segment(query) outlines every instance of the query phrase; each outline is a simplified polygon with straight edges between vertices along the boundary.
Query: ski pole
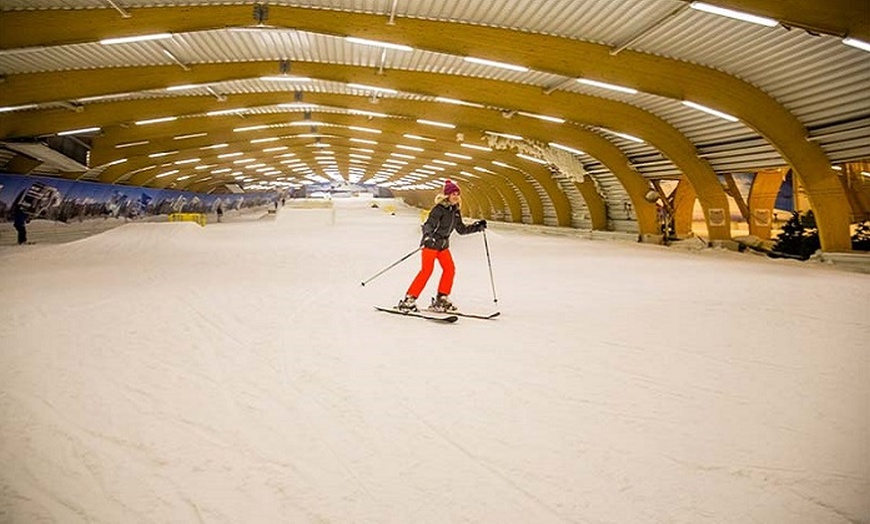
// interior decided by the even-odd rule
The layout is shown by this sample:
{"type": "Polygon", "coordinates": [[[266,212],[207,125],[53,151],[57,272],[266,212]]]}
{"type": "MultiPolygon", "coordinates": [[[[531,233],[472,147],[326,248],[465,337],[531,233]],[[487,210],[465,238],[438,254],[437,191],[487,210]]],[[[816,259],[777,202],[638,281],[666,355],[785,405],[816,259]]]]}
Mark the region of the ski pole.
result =
{"type": "Polygon", "coordinates": [[[483,235],[486,254],[490,277],[494,303],[498,302],[495,288],[492,270],[492,266],[491,261],[486,234],[486,229],[483,230],[483,235]]]}
{"type": "Polygon", "coordinates": [[[361,283],[362,286],[364,286],[368,283],[387,271],[405,260],[421,250],[423,246],[421,246],[409,253],[389,266],[385,268],[367,280],[361,283]]]}

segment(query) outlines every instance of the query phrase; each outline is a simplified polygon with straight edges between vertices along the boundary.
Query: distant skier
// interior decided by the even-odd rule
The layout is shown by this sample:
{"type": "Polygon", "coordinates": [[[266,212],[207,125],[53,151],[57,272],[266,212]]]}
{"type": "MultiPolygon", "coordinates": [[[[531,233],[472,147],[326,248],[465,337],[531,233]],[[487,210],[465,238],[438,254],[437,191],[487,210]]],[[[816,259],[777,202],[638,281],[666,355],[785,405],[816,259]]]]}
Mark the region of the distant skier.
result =
{"type": "Polygon", "coordinates": [[[437,311],[456,311],[457,309],[451,302],[449,298],[455,274],[455,267],[449,248],[449,237],[455,229],[461,236],[486,230],[486,220],[479,220],[470,225],[465,225],[462,220],[460,209],[461,203],[459,186],[447,179],[442,192],[435,197],[435,204],[422,227],[423,237],[421,241],[422,267],[408,289],[404,298],[400,300],[397,309],[404,311],[418,311],[416,301],[426,285],[433,271],[436,258],[443,270],[438,286],[437,297],[432,299],[431,308],[437,311]]]}
{"type": "Polygon", "coordinates": [[[18,234],[18,238],[17,240],[19,245],[26,244],[27,240],[26,224],[30,221],[30,217],[24,210],[21,205],[16,205],[13,214],[13,224],[18,234]]]}

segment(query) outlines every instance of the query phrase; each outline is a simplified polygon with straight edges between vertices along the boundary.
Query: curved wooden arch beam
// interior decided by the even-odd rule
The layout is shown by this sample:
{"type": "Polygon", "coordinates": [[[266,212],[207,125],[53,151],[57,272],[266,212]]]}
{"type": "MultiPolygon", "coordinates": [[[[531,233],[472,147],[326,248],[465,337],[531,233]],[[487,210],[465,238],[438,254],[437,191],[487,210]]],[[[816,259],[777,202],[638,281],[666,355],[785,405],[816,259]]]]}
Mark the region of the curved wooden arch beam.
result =
{"type": "Polygon", "coordinates": [[[749,215],[749,233],[761,239],[769,239],[772,227],[774,203],[788,169],[786,168],[764,170],[757,172],[753,181],[748,198],[749,215]]]}
{"type": "Polygon", "coordinates": [[[578,188],[582,195],[589,211],[593,230],[606,231],[608,226],[607,219],[607,207],[605,201],[598,192],[598,190],[593,181],[591,176],[587,176],[582,183],[575,182],[576,187],[578,188]]]}
{"type": "Polygon", "coordinates": [[[674,211],[674,226],[677,237],[682,238],[688,237],[692,231],[692,227],[695,201],[697,197],[696,193],[692,185],[684,179],[679,181],[672,194],[672,204],[674,211]]]}

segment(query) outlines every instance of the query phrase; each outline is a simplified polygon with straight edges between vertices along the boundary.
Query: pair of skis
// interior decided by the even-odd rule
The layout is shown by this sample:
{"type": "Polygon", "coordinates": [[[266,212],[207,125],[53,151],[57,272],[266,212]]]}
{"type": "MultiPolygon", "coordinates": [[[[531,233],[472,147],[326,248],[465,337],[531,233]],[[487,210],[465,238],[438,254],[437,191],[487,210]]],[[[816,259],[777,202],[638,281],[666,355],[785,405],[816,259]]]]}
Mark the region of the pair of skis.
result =
{"type": "Polygon", "coordinates": [[[399,315],[419,318],[440,323],[453,323],[457,321],[459,317],[463,317],[486,320],[492,319],[501,314],[498,311],[487,314],[466,313],[457,311],[451,312],[437,312],[429,310],[416,311],[402,311],[394,307],[387,307],[375,306],[376,310],[399,315]]]}

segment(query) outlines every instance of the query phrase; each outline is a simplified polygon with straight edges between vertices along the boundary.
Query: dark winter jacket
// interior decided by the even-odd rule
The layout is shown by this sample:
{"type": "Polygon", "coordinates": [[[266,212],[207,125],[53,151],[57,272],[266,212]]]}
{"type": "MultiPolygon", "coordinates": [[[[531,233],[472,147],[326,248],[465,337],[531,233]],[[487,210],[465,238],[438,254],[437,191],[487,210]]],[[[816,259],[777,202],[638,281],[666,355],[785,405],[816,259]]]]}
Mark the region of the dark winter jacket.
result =
{"type": "Polygon", "coordinates": [[[458,205],[452,205],[445,199],[436,204],[429,213],[428,218],[422,227],[423,238],[420,244],[424,247],[441,251],[449,248],[449,237],[454,229],[461,235],[471,234],[485,229],[479,221],[467,226],[463,223],[460,210],[458,205]]]}
{"type": "Polygon", "coordinates": [[[14,227],[19,228],[24,227],[26,223],[30,221],[28,214],[19,206],[14,209],[13,215],[14,227]]]}

